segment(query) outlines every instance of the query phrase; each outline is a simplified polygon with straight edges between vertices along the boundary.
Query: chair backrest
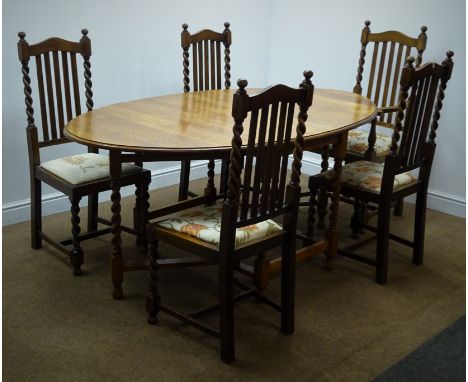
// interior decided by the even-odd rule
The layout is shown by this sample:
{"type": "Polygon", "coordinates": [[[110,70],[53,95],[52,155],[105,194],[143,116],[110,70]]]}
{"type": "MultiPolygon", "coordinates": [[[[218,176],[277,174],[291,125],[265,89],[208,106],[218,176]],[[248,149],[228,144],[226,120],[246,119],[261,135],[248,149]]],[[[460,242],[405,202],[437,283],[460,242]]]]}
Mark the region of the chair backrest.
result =
{"type": "Polygon", "coordinates": [[[402,71],[400,82],[400,101],[390,151],[390,155],[399,157],[401,165],[401,171],[407,171],[420,166],[423,158],[423,146],[428,142],[435,143],[436,131],[438,127],[438,122],[448,80],[450,79],[453,67],[453,52],[448,50],[446,58],[441,65],[434,63],[428,63],[415,70],[414,63],[415,59],[411,56],[407,58],[405,66],[402,71]],[[403,132],[400,142],[401,130],[403,132]]]}
{"type": "Polygon", "coordinates": [[[88,111],[93,109],[91,73],[90,68],[91,44],[87,30],[83,28],[80,42],[72,42],[56,37],[50,38],[39,43],[30,45],[25,39],[26,34],[19,31],[18,54],[22,69],[28,128],[28,144],[36,146],[28,148],[37,156],[35,162],[39,162],[39,148],[69,142],[64,136],[63,131],[65,124],[76,116],[80,115],[82,111],[79,86],[77,62],[77,54],[82,55],[84,67],[86,106],[88,111]],[[39,97],[40,116],[42,129],[42,138],[38,136],[35,121],[29,63],[31,57],[35,58],[37,82],[39,97]]]}
{"type": "Polygon", "coordinates": [[[238,216],[238,226],[242,226],[247,220],[251,224],[257,221],[265,220],[284,211],[285,205],[285,194],[288,159],[291,149],[291,135],[296,103],[299,107],[292,171],[290,184],[298,187],[300,174],[307,111],[312,103],[313,91],[313,86],[311,82],[312,72],[307,70],[304,74],[305,78],[297,90],[283,85],[271,86],[255,96],[249,96],[246,92],[247,81],[240,79],[237,83],[239,87],[233,98],[232,115],[234,119],[233,134],[228,183],[227,202],[236,209],[234,216],[238,216]],[[250,121],[246,146],[242,143],[243,122],[250,113],[250,121]],[[238,215],[237,206],[241,209],[238,215]]]}
{"type": "MultiPolygon", "coordinates": [[[[396,97],[399,93],[398,88],[399,83],[398,78],[407,57],[410,56],[413,48],[417,49],[416,67],[419,67],[422,61],[422,55],[426,47],[427,39],[427,26],[421,26],[421,32],[417,38],[413,38],[397,31],[387,31],[379,33],[371,33],[370,28],[370,21],[365,21],[365,26],[362,31],[361,38],[361,47],[356,79],[356,84],[353,89],[353,93],[362,94],[363,89],[362,84],[366,52],[367,47],[371,42],[373,45],[373,49],[371,65],[368,74],[364,73],[367,81],[367,90],[366,97],[370,99],[379,107],[389,107],[398,105],[396,97]]],[[[393,113],[386,114],[387,123],[393,122],[393,113]]],[[[384,115],[382,115],[378,122],[384,122],[384,115]]]]}
{"type": "Polygon", "coordinates": [[[231,85],[230,62],[230,51],[231,39],[230,22],[224,22],[225,29],[220,33],[206,29],[200,31],[194,34],[189,34],[187,24],[182,25],[183,30],[181,34],[181,45],[183,49],[183,58],[184,92],[190,92],[189,48],[192,47],[193,91],[222,89],[222,77],[221,42],[224,46],[224,88],[229,89],[231,85]]]}

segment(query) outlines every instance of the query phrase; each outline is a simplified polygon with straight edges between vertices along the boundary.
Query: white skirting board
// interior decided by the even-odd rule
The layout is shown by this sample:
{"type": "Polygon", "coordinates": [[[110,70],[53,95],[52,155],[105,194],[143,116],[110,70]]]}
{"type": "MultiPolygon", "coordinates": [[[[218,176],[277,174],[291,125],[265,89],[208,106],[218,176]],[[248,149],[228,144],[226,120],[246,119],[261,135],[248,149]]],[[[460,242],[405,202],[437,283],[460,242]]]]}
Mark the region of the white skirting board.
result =
{"type": "MultiPolygon", "coordinates": [[[[465,218],[465,213],[466,199],[461,197],[429,189],[428,194],[428,208],[465,218]]],[[[2,226],[30,220],[30,199],[3,204],[2,209],[2,226]]],[[[154,189],[166,187],[171,185],[178,184],[180,173],[180,166],[174,166],[166,168],[152,171],[152,181],[149,189],[154,189]]],[[[58,192],[42,196],[44,216],[60,212],[68,211],[70,207],[68,198],[61,193],[58,192]]],[[[308,156],[303,158],[302,172],[306,174],[314,174],[320,171],[320,160],[308,156]]],[[[191,179],[196,179],[205,178],[207,170],[206,161],[199,161],[191,163],[191,179]]],[[[121,193],[122,197],[134,194],[134,186],[129,186],[122,189],[121,193]]],[[[104,192],[100,194],[100,201],[110,200],[110,192],[104,192]]],[[[215,171],[218,175],[220,171],[220,161],[216,161],[216,167],[215,171]]],[[[80,205],[84,207],[88,203],[85,197],[80,205]]],[[[413,203],[415,198],[408,198],[404,200],[413,203]]]]}

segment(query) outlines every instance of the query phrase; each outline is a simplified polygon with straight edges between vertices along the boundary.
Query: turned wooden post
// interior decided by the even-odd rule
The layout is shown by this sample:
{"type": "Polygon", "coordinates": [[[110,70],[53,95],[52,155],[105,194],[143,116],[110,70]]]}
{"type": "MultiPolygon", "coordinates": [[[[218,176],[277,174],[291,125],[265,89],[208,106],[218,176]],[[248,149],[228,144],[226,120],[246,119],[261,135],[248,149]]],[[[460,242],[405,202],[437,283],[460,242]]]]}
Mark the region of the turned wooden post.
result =
{"type": "Polygon", "coordinates": [[[184,88],[184,92],[190,92],[190,81],[189,56],[190,38],[190,34],[187,29],[188,29],[188,24],[184,23],[182,26],[183,30],[181,34],[181,44],[183,51],[183,76],[184,88]]]}
{"type": "Polygon", "coordinates": [[[353,89],[353,92],[362,95],[362,88],[361,84],[363,76],[362,76],[364,69],[366,51],[366,47],[368,43],[368,36],[370,32],[370,28],[369,27],[371,23],[368,19],[365,22],[365,26],[362,31],[361,38],[361,44],[360,57],[358,62],[358,66],[356,80],[356,84],[353,89]]]}
{"type": "Polygon", "coordinates": [[[231,81],[230,80],[231,76],[230,72],[231,68],[230,61],[231,61],[230,56],[230,46],[232,42],[232,38],[230,28],[229,30],[230,25],[229,21],[224,23],[225,28],[223,32],[225,36],[225,40],[223,42],[225,49],[224,48],[225,76],[225,89],[229,89],[231,85],[231,81]]]}
{"type": "Polygon", "coordinates": [[[422,55],[426,47],[427,39],[427,37],[426,32],[428,28],[425,26],[421,26],[421,33],[419,34],[416,48],[417,50],[417,54],[416,63],[415,61],[416,68],[420,66],[422,62],[422,55]]]}

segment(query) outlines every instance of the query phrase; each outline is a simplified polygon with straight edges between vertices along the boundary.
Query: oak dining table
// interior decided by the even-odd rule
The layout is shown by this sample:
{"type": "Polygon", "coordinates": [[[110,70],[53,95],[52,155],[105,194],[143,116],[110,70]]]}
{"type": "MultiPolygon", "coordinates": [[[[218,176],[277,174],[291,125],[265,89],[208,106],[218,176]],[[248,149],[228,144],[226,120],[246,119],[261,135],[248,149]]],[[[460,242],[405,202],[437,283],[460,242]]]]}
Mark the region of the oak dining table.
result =
{"type": "MultiPolygon", "coordinates": [[[[122,163],[129,162],[139,163],[161,161],[228,159],[231,147],[233,120],[231,115],[232,99],[235,90],[226,89],[192,92],[167,95],[113,104],[87,112],[73,119],[65,126],[64,133],[69,140],[95,148],[109,150],[112,210],[111,227],[111,258],[113,297],[118,300],[123,297],[122,283],[125,270],[146,269],[146,264],[135,266],[126,264],[122,252],[120,204],[121,200],[119,179],[122,172],[122,163]]],[[[367,98],[347,91],[324,89],[315,89],[313,100],[306,126],[304,150],[315,151],[333,144],[334,178],[332,182],[329,224],[323,239],[297,250],[297,259],[301,260],[323,252],[330,262],[337,250],[337,223],[340,186],[339,179],[346,150],[348,131],[372,121],[377,115],[376,105],[367,98]]],[[[170,207],[148,212],[148,193],[146,192],[140,202],[140,235],[143,235],[145,222],[175,210],[170,207]]],[[[267,272],[276,272],[281,265],[278,261],[272,260],[267,272]]],[[[171,260],[161,260],[161,268],[170,267],[174,264],[171,260]]],[[[249,94],[257,93],[262,89],[247,89],[249,94]]],[[[216,192],[211,181],[211,188],[204,192],[216,192]]],[[[259,279],[269,275],[253,275],[259,279]]]]}

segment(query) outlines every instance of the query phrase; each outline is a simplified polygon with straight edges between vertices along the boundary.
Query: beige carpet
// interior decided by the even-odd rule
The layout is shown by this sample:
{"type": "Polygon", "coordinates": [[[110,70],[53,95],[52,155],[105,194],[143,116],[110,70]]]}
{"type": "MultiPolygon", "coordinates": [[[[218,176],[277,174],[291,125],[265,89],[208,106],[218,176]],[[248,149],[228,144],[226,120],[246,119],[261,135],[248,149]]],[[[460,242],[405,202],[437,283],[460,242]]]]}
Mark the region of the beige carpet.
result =
{"type": "MultiPolygon", "coordinates": [[[[296,333],[288,338],[279,332],[279,313],[251,299],[236,304],[236,361],[229,366],[220,362],[216,340],[163,314],[158,327],[147,325],[144,303],[147,280],[146,272],[126,273],[124,286],[125,300],[112,301],[109,262],[109,235],[84,243],[85,260],[83,277],[73,277],[71,269],[47,243],[42,250],[30,250],[29,222],[8,226],[3,229],[3,377],[5,381],[283,381],[369,381],[465,313],[465,220],[429,210],[427,216],[425,263],[419,267],[412,265],[410,248],[391,242],[388,286],[381,286],[373,282],[373,268],[338,256],[334,272],[322,271],[320,258],[302,263],[297,267],[297,290],[296,333]]],[[[165,271],[161,278],[162,297],[167,304],[190,311],[216,300],[216,269],[211,267],[165,271]]],[[[44,218],[45,230],[58,237],[68,236],[70,215],[63,213],[44,218]]],[[[403,218],[392,218],[392,231],[411,237],[413,206],[406,204],[403,218]]],[[[151,194],[152,206],[176,200],[176,188],[172,187],[151,194]]],[[[342,206],[340,218],[343,236],[348,237],[349,206],[342,206]]],[[[124,236],[124,249],[128,258],[134,258],[133,237],[124,236]]],[[[124,221],[129,222],[133,198],[124,199],[124,221]]],[[[266,293],[278,298],[279,278],[275,277],[266,293]]],[[[161,252],[176,256],[180,253],[161,245],[161,252]]],[[[369,244],[362,252],[372,254],[375,244],[369,244]]],[[[103,214],[109,216],[109,203],[101,206],[103,214]]],[[[207,322],[216,323],[216,313],[207,318],[207,322]]],[[[199,181],[194,188],[200,190],[204,184],[199,181]]],[[[86,222],[85,209],[81,221],[86,222]]]]}

